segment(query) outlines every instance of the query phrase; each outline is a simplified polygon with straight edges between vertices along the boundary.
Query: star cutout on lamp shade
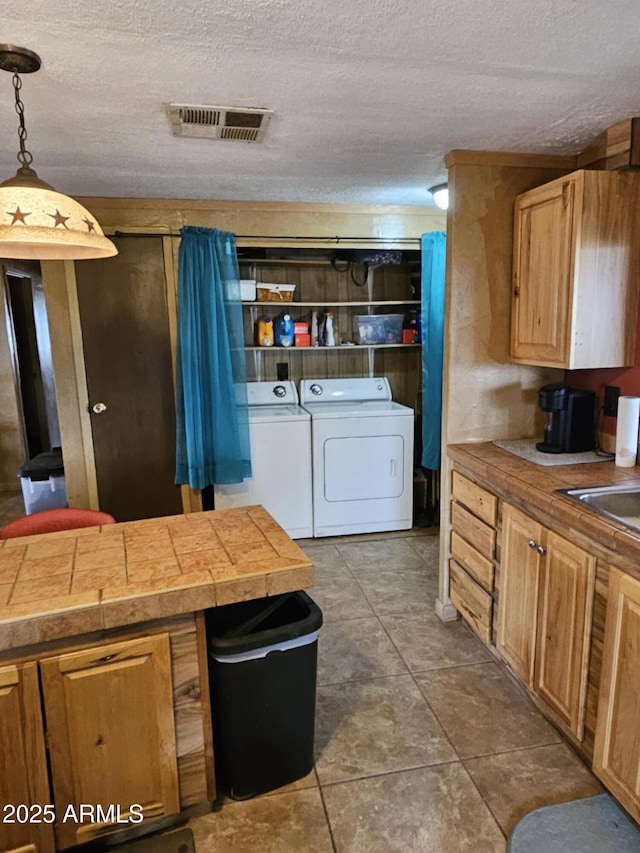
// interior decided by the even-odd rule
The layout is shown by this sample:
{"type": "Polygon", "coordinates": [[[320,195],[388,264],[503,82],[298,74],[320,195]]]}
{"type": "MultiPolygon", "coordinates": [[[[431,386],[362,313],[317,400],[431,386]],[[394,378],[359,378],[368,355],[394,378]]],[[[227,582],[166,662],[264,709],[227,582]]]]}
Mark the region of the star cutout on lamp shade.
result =
{"type": "Polygon", "coordinates": [[[66,224],[67,220],[71,217],[66,217],[61,214],[57,208],[55,214],[46,214],[55,220],[54,228],[61,225],[68,230],[68,226],[66,224]]]}
{"type": "Polygon", "coordinates": [[[29,212],[22,212],[19,206],[17,206],[15,211],[11,212],[6,210],[6,214],[13,217],[11,224],[15,224],[19,222],[26,225],[25,221],[25,217],[32,214],[29,212]]]}
{"type": "Polygon", "coordinates": [[[95,223],[86,217],[85,216],[83,220],[87,226],[89,232],[95,231],[94,224],[95,223]]]}

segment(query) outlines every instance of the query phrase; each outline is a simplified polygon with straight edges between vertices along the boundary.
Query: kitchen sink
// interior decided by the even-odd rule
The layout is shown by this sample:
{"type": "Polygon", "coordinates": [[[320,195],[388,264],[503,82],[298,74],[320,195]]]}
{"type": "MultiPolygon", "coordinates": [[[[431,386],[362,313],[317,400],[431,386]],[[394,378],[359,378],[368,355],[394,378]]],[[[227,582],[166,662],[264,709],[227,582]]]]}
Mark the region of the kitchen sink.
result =
{"type": "Polygon", "coordinates": [[[559,489],[557,492],[603,515],[613,519],[635,530],[640,532],[640,481],[629,481],[625,483],[599,487],[590,487],[570,489],[559,489]]]}

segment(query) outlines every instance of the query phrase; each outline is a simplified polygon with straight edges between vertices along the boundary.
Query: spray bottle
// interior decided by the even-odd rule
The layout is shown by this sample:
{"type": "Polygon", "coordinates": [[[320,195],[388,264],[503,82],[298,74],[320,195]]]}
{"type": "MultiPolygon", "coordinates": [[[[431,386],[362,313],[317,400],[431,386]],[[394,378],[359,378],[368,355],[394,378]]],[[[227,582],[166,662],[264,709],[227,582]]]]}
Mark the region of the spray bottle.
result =
{"type": "Polygon", "coordinates": [[[324,332],[324,346],[335,346],[335,339],[333,317],[333,313],[329,311],[325,315],[324,332]]]}
{"type": "Polygon", "coordinates": [[[318,315],[317,311],[313,311],[311,318],[311,332],[310,330],[311,346],[316,347],[320,345],[319,337],[318,322],[318,315]]]}

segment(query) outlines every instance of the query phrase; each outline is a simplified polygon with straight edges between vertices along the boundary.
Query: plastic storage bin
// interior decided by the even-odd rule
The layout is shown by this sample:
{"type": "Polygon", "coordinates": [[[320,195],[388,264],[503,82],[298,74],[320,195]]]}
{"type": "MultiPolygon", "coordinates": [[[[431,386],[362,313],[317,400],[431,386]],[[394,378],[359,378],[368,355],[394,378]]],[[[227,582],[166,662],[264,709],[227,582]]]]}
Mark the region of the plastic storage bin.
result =
{"type": "Polygon", "coordinates": [[[376,315],[356,315],[353,319],[353,328],[354,340],[356,344],[381,344],[400,343],[402,338],[402,330],[404,315],[400,314],[380,314],[376,315]]]}
{"type": "Polygon", "coordinates": [[[50,451],[44,452],[34,457],[19,470],[18,474],[22,490],[26,515],[50,509],[62,508],[67,506],[67,497],[62,455],[60,448],[54,448],[50,451]]]}
{"type": "Polygon", "coordinates": [[[240,279],[240,297],[242,302],[252,302],[256,300],[256,281],[252,279],[240,279]]]}
{"type": "Polygon", "coordinates": [[[288,784],[307,775],[313,766],[318,631],[322,623],[322,611],[304,591],[211,608],[207,613],[207,625],[212,711],[217,775],[222,789],[233,799],[243,800],[288,784]]]}

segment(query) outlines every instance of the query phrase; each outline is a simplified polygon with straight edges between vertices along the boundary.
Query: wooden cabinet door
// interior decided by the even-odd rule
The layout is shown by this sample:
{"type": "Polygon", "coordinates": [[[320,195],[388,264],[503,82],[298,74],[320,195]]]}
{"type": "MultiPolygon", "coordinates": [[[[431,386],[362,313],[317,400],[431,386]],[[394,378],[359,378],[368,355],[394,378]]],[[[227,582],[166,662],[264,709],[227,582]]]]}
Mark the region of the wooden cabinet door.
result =
{"type": "Polygon", "coordinates": [[[179,807],[169,636],[161,634],[52,657],[40,662],[50,755],[52,782],[56,802],[58,847],[64,848],[90,840],[94,837],[135,822],[137,817],[131,805],[141,805],[145,818],[179,812],[179,807]],[[99,813],[79,822],[73,818],[62,821],[69,805],[78,811],[80,804],[100,805],[104,813],[114,806],[110,821],[99,813]]]}
{"type": "Polygon", "coordinates": [[[640,636],[640,582],[612,568],[610,572],[610,579],[594,750],[593,769],[607,787],[636,820],[640,820],[640,636]]]}
{"type": "Polygon", "coordinates": [[[517,198],[515,210],[514,250],[514,274],[512,298],[511,354],[513,359],[540,365],[565,366],[569,357],[571,308],[575,252],[575,181],[569,178],[528,192],[517,198]]]}
{"type": "Polygon", "coordinates": [[[583,737],[591,621],[595,576],[595,557],[549,530],[546,535],[546,553],[541,561],[537,637],[535,660],[534,691],[555,710],[579,739],[583,737]]]}
{"type": "Polygon", "coordinates": [[[0,850],[4,853],[54,853],[54,834],[52,824],[43,822],[50,817],[39,810],[51,804],[47,772],[45,741],[36,662],[18,665],[10,665],[0,668],[0,809],[0,850]],[[25,814],[12,812],[8,807],[21,805],[31,807],[25,823],[25,814]],[[6,822],[9,817],[15,822],[6,822]]]}
{"type": "Polygon", "coordinates": [[[540,564],[540,556],[535,548],[542,539],[542,527],[522,513],[506,504],[503,511],[502,548],[499,595],[497,649],[514,670],[528,685],[532,684],[535,645],[540,564]]]}

